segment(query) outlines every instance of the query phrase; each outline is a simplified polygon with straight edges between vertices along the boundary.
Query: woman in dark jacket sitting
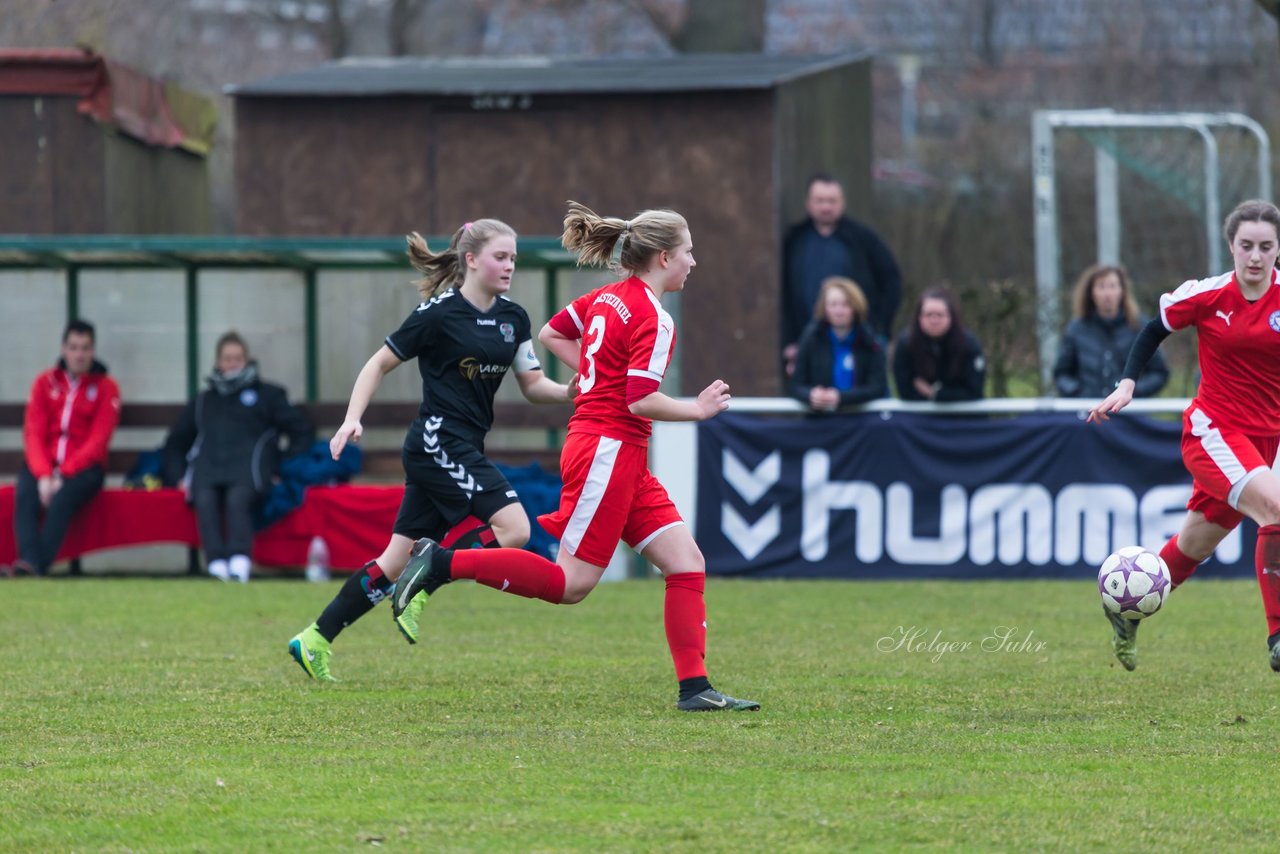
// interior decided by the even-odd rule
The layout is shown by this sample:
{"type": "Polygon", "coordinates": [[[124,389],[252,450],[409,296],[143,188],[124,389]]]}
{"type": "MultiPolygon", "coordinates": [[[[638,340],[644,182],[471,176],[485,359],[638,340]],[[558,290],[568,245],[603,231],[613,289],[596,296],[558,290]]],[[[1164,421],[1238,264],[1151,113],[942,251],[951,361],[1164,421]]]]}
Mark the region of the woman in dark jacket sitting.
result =
{"type": "Polygon", "coordinates": [[[210,388],[193,398],[165,442],[166,474],[181,478],[184,468],[190,477],[188,496],[195,506],[200,536],[211,576],[248,582],[251,568],[250,554],[254,530],[252,509],[270,488],[280,460],[280,435],[288,437],[290,454],[308,451],[316,433],[303,414],[289,403],[284,388],[260,380],[256,362],[250,361],[246,343],[234,332],[227,332],[217,341],[215,368],[209,379],[210,388]]]}
{"type": "MultiPolygon", "coordinates": [[[[1146,321],[1138,312],[1127,275],[1121,266],[1095,265],[1086,269],[1078,280],[1073,293],[1073,319],[1064,331],[1054,369],[1054,380],[1058,395],[1064,397],[1105,398],[1114,390],[1133,342],[1146,321]]],[[[1161,354],[1157,351],[1136,383],[1135,397],[1148,397],[1157,394],[1168,381],[1168,370],[1161,354]]]]}
{"type": "Polygon", "coordinates": [[[979,400],[984,396],[985,360],[979,341],[963,326],[954,298],[948,288],[936,286],[925,291],[920,297],[912,323],[899,337],[895,345],[893,369],[899,397],[905,401],[925,401],[950,402],[979,400]]]}
{"type": "Polygon", "coordinates": [[[843,277],[828,277],[822,284],[814,310],[814,319],[807,327],[799,340],[795,371],[789,381],[791,395],[816,411],[833,411],[843,406],[862,403],[883,397],[887,394],[886,366],[884,352],[875,335],[867,325],[868,303],[860,287],[850,279],[843,277]]]}

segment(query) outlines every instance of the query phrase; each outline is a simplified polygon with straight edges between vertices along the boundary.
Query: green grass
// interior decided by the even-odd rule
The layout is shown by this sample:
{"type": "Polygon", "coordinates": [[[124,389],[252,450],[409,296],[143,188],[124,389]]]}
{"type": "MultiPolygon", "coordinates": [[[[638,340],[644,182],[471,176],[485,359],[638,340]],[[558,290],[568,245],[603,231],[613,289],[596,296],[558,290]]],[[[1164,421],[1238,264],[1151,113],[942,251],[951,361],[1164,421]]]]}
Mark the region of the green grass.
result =
{"type": "Polygon", "coordinates": [[[1126,674],[1110,656],[1109,632],[1090,582],[923,583],[709,582],[710,668],[717,687],[764,703],[760,714],[679,714],[661,624],[662,586],[647,580],[604,585],[580,606],[558,608],[463,584],[444,590],[427,609],[423,644],[409,648],[394,629],[384,604],[335,643],[335,686],[309,682],[286,653],[286,641],[316,615],[338,586],[273,580],[239,586],[192,580],[92,579],[0,583],[0,850],[421,850],[754,851],[1115,849],[1226,850],[1268,848],[1280,826],[1273,803],[1280,678],[1267,668],[1261,611],[1253,582],[1193,581],[1141,630],[1139,670],[1126,674]],[[876,641],[913,629],[970,649],[880,651],[876,641]],[[981,642],[1000,626],[1015,626],[1021,650],[983,651],[981,642]]]}

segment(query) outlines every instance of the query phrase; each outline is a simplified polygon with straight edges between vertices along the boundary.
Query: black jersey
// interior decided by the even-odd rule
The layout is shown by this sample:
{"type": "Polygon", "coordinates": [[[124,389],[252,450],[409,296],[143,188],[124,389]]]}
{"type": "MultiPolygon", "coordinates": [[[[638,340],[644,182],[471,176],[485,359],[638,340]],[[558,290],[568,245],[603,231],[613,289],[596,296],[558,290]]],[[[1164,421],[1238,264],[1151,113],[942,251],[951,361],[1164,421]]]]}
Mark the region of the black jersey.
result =
{"type": "Polygon", "coordinates": [[[500,295],[488,311],[481,311],[453,288],[442,293],[419,305],[398,330],[385,338],[386,345],[404,362],[416,357],[423,382],[423,402],[419,411],[420,419],[441,418],[441,430],[480,444],[493,423],[493,402],[498,386],[511,368],[522,372],[541,368],[532,349],[530,320],[523,307],[500,295]]]}

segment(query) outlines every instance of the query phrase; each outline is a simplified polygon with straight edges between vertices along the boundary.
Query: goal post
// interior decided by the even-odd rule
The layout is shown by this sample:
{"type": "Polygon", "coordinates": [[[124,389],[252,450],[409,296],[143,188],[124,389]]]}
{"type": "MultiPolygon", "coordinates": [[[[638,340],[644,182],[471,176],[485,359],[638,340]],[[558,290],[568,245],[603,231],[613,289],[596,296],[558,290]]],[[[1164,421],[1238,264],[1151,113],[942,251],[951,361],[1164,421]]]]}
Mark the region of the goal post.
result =
{"type": "Polygon", "coordinates": [[[1032,117],[1032,159],[1038,342],[1042,393],[1052,393],[1052,368],[1063,323],[1064,239],[1074,259],[1072,276],[1090,263],[1125,263],[1135,278],[1158,282],[1162,291],[1190,276],[1223,273],[1223,244],[1219,234],[1224,210],[1249,197],[1271,198],[1269,138],[1259,123],[1240,113],[1121,113],[1105,110],[1037,110],[1032,117]],[[1084,175],[1088,158],[1080,149],[1059,163],[1058,151],[1065,134],[1092,149],[1092,181],[1084,175]],[[1080,227],[1092,196],[1092,242],[1078,226],[1071,237],[1064,237],[1064,218],[1080,227]],[[1064,217],[1060,176],[1068,165],[1074,180],[1067,185],[1073,201],[1064,217]],[[1134,231],[1143,220],[1150,222],[1141,240],[1126,242],[1126,231],[1134,231]],[[1127,216],[1124,202],[1131,196],[1134,201],[1127,216]]]}

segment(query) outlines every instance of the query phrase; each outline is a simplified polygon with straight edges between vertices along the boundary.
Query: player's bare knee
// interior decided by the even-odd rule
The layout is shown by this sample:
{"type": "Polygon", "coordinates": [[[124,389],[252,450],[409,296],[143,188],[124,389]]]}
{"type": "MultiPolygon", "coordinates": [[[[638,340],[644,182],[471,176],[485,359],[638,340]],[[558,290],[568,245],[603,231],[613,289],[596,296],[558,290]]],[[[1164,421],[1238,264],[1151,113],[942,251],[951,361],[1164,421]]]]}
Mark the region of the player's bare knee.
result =
{"type": "Polygon", "coordinates": [[[531,533],[531,528],[527,517],[512,523],[491,525],[494,535],[501,547],[506,548],[523,548],[529,540],[531,533]]]}
{"type": "Polygon", "coordinates": [[[579,603],[585,599],[590,593],[594,586],[572,585],[566,584],[565,592],[561,600],[560,604],[565,605],[570,605],[579,603]]]}

